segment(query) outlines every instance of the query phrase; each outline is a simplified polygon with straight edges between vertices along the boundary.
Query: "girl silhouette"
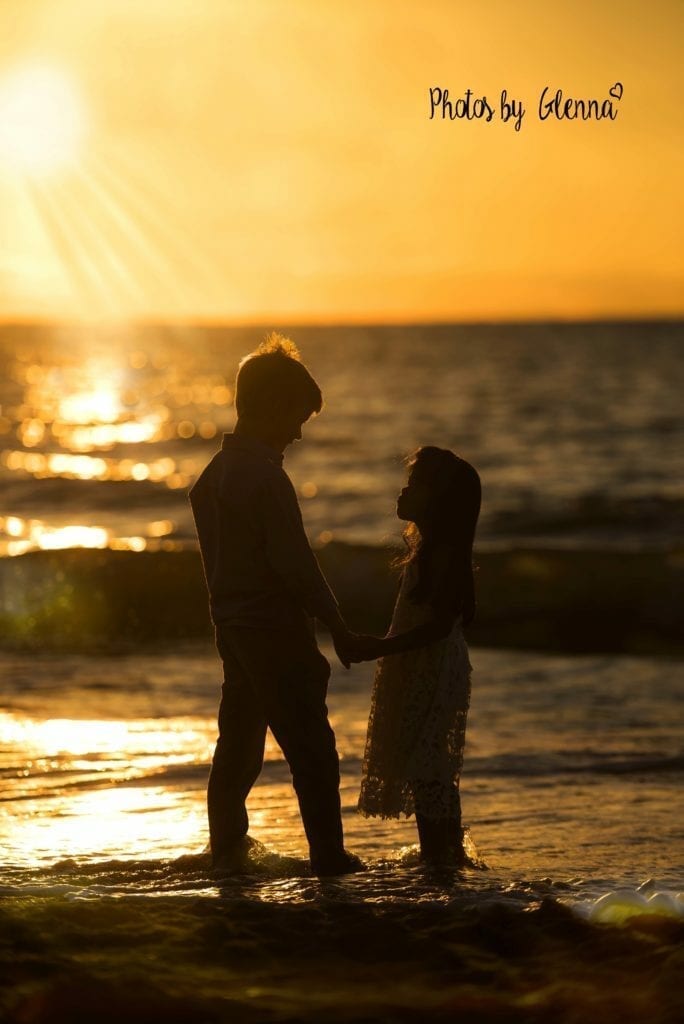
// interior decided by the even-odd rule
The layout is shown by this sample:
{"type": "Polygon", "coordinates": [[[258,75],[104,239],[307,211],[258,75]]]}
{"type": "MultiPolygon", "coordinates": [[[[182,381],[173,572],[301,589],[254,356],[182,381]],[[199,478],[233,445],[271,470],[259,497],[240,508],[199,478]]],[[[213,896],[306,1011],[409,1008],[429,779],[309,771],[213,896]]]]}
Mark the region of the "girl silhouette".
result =
{"type": "Polygon", "coordinates": [[[470,689],[471,667],[462,628],[473,619],[475,608],[472,550],[481,499],[480,479],[474,467],[448,450],[423,446],[411,461],[408,480],[397,501],[397,516],[408,523],[403,535],[407,547],[400,588],[389,632],[385,638],[360,638],[354,661],[381,657],[375,676],[364,761],[359,809],[364,816],[397,817],[415,813],[422,859],[434,863],[464,861],[459,790],[470,689]]]}

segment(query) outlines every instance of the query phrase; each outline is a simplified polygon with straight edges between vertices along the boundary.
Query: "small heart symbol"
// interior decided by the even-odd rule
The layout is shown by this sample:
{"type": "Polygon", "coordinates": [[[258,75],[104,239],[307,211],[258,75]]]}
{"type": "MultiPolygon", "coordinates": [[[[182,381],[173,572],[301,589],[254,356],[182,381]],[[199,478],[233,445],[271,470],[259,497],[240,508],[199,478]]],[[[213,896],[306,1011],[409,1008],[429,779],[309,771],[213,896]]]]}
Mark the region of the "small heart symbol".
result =
{"type": "Polygon", "coordinates": [[[609,91],[609,95],[613,98],[617,100],[621,100],[623,93],[623,88],[622,83],[616,82],[609,91]]]}

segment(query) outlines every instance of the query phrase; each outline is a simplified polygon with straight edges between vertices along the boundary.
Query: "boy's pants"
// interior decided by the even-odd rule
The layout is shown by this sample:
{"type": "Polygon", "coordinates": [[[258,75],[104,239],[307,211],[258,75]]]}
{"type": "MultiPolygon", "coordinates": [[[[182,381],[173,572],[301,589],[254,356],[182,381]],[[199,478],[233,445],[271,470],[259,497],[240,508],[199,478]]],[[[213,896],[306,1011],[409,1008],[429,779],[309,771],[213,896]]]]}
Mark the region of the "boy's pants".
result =
{"type": "Polygon", "coordinates": [[[248,832],[248,820],[245,801],[263,765],[266,730],[269,726],[290,767],[313,862],[342,852],[343,844],[339,791],[339,761],[325,703],[331,667],[318,649],[308,622],[285,629],[238,628],[219,624],[216,629],[216,642],[224,667],[224,681],[218,719],[219,735],[212,763],[208,789],[208,809],[212,855],[215,862],[248,832]]]}

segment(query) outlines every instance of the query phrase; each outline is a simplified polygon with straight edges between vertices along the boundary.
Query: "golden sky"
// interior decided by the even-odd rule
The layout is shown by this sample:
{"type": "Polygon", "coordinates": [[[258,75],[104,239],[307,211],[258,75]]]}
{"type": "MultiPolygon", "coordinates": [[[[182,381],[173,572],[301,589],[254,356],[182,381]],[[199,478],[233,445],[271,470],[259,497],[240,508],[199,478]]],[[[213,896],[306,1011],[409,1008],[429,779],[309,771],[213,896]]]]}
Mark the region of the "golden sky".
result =
{"type": "Polygon", "coordinates": [[[541,2],[419,0],[0,0],[0,317],[203,318],[236,321],[400,320],[673,315],[682,313],[682,139],[684,4],[681,0],[541,2]],[[603,102],[616,82],[624,84],[616,120],[540,121],[537,109],[541,90],[603,102]],[[491,122],[429,119],[429,88],[448,88],[450,97],[485,95],[496,113],[491,122]],[[523,101],[527,110],[519,132],[499,117],[500,90],[523,101]]]}

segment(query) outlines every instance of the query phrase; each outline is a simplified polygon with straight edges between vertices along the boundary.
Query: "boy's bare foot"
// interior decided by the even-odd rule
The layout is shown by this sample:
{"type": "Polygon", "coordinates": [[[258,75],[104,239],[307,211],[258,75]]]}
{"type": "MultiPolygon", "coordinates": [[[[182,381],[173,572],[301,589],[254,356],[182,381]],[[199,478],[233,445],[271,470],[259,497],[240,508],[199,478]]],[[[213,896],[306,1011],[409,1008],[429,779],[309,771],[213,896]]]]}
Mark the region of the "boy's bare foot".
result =
{"type": "Polygon", "coordinates": [[[318,877],[328,877],[365,871],[367,866],[359,857],[343,849],[342,853],[313,858],[311,862],[312,874],[318,877]]]}
{"type": "Polygon", "coordinates": [[[223,873],[237,873],[248,866],[250,858],[250,852],[261,845],[258,841],[246,834],[239,839],[228,849],[223,851],[212,859],[212,866],[214,870],[223,873]]]}

